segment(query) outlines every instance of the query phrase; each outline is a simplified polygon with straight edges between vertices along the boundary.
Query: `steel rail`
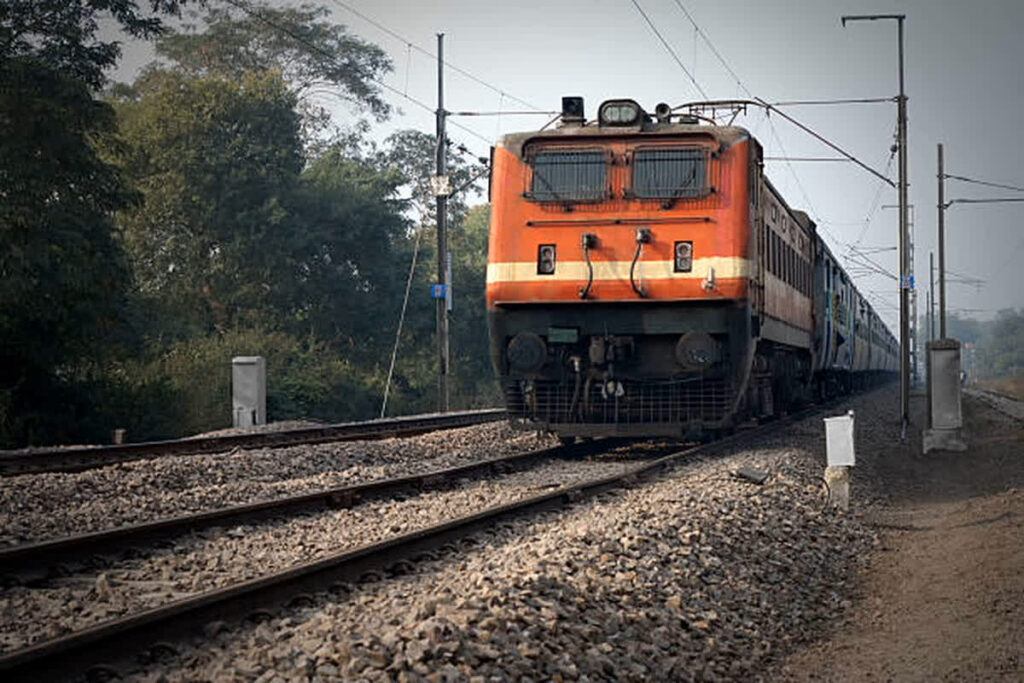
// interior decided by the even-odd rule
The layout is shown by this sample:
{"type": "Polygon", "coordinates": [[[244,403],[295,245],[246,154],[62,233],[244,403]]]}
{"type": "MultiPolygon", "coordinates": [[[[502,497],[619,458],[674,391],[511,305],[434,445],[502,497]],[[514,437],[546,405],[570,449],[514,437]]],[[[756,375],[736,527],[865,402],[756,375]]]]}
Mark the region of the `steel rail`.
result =
{"type": "Polygon", "coordinates": [[[330,488],[312,492],[223,508],[39,542],[28,543],[0,549],[0,577],[42,577],[52,565],[85,561],[97,555],[108,554],[228,523],[249,523],[284,514],[293,515],[306,511],[331,508],[348,508],[372,498],[380,498],[412,489],[426,490],[442,488],[455,477],[516,468],[536,460],[582,453],[584,449],[572,446],[557,446],[447,468],[387,479],[380,479],[358,484],[330,488]]]}
{"type": "Polygon", "coordinates": [[[274,448],[286,446],[352,440],[367,440],[414,435],[436,430],[463,427],[504,419],[508,413],[503,409],[480,410],[420,415],[335,424],[273,432],[237,434],[106,446],[63,449],[52,449],[23,453],[0,453],[0,476],[12,476],[21,474],[47,472],[74,472],[117,463],[170,455],[191,455],[220,453],[239,448],[274,448]]]}
{"type": "Polygon", "coordinates": [[[413,558],[510,518],[557,508],[655,474],[687,457],[713,452],[778,430],[823,409],[815,407],[731,436],[645,462],[619,473],[572,485],[564,485],[551,492],[492,507],[473,514],[352,550],[347,550],[270,575],[251,580],[223,589],[213,590],[140,613],[104,623],[58,638],[45,641],[0,657],[0,672],[6,681],[36,681],[65,678],[120,661],[138,652],[156,652],[172,643],[197,634],[203,626],[215,621],[230,621],[265,613],[260,607],[309,601],[311,593],[367,578],[368,573],[399,572],[413,558]]]}
{"type": "Polygon", "coordinates": [[[967,395],[976,398],[998,412],[1019,422],[1024,422],[1024,402],[1014,396],[997,391],[988,389],[972,388],[966,388],[963,392],[967,395]],[[1007,407],[1007,403],[1021,410],[1020,414],[1007,407]]]}

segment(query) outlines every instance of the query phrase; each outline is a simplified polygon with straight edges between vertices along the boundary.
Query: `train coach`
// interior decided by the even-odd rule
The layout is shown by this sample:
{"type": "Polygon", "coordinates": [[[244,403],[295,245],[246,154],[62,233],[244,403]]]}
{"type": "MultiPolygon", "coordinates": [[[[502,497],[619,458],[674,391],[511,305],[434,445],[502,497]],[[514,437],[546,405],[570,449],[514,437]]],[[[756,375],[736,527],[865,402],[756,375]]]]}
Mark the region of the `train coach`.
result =
{"type": "Polygon", "coordinates": [[[747,130],[675,113],[659,104],[653,117],[632,99],[602,102],[595,121],[585,121],[582,98],[564,98],[559,127],[504,136],[494,148],[491,181],[492,212],[486,291],[492,358],[511,416],[564,437],[614,436],[695,438],[730,429],[743,420],[775,415],[816,396],[835,394],[890,377],[897,367],[896,341],[826,247],[808,214],[790,207],[763,173],[762,148],[747,130]]]}

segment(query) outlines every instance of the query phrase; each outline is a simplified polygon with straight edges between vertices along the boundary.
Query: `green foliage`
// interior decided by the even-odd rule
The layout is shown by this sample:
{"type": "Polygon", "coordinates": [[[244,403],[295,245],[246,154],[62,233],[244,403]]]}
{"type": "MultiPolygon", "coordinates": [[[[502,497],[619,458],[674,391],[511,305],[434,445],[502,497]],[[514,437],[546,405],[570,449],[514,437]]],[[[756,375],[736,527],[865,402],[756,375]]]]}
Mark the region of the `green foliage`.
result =
{"type": "Polygon", "coordinates": [[[0,333],[5,341],[4,351],[48,368],[73,351],[82,352],[110,326],[124,279],[123,259],[110,234],[109,212],[128,206],[136,197],[115,169],[101,161],[89,141],[111,130],[114,120],[110,108],[93,100],[83,86],[34,61],[16,59],[0,63],[0,241],[0,333]]]}
{"type": "Polygon", "coordinates": [[[0,415],[0,442],[21,441],[39,436],[37,416],[56,406],[42,387],[65,386],[53,373],[68,373],[75,364],[111,338],[121,312],[127,278],[123,254],[111,236],[110,212],[129,205],[136,197],[115,169],[100,160],[90,141],[110,131],[114,120],[110,108],[92,99],[86,87],[31,59],[15,58],[0,62],[0,340],[0,415]]]}
{"type": "MultiPolygon", "coordinates": [[[[413,209],[419,215],[421,224],[432,227],[436,222],[436,202],[429,179],[436,174],[437,136],[411,129],[395,132],[386,140],[384,158],[387,164],[402,171],[413,209]]],[[[453,190],[464,187],[483,170],[482,160],[473,159],[464,147],[456,146],[453,154],[451,141],[449,139],[448,173],[453,190]]],[[[451,224],[460,224],[466,217],[468,196],[480,193],[475,184],[448,199],[448,219],[451,224]]]]}
{"type": "Polygon", "coordinates": [[[292,250],[296,271],[290,285],[294,288],[289,307],[290,328],[328,340],[349,352],[365,355],[379,352],[387,336],[387,328],[382,329],[379,311],[390,310],[400,296],[401,284],[394,276],[403,269],[402,251],[407,243],[407,222],[402,215],[405,203],[397,198],[397,190],[403,179],[394,169],[380,167],[370,159],[361,159],[336,146],[329,149],[312,163],[302,175],[296,206],[299,226],[292,235],[292,250]]]}
{"type": "Polygon", "coordinates": [[[998,378],[1024,374],[1024,310],[1007,309],[999,312],[981,343],[979,351],[984,375],[993,378],[998,378]]]}
{"type": "Polygon", "coordinates": [[[349,34],[345,26],[324,20],[331,14],[327,8],[306,3],[296,8],[274,8],[265,3],[250,3],[250,14],[233,7],[211,7],[202,18],[203,30],[197,33],[192,26],[183,31],[170,33],[157,40],[157,53],[172,62],[175,68],[195,76],[219,75],[235,81],[253,73],[279,72],[299,102],[299,109],[303,116],[307,143],[312,143],[317,134],[328,126],[329,114],[316,102],[328,96],[342,100],[358,111],[368,110],[378,121],[386,119],[392,109],[381,96],[379,80],[392,69],[391,60],[381,48],[349,34]]]}
{"type": "Polygon", "coordinates": [[[18,58],[27,58],[46,65],[66,78],[94,89],[101,87],[105,79],[103,71],[115,64],[121,52],[117,41],[97,41],[98,19],[110,15],[126,33],[137,38],[149,39],[161,34],[164,29],[158,14],[176,14],[189,0],[149,0],[150,14],[141,13],[135,0],[0,0],[0,62],[18,58]]]}
{"type": "Polygon", "coordinates": [[[451,317],[450,326],[453,362],[454,394],[459,398],[459,408],[490,407],[501,404],[500,388],[495,378],[490,358],[489,336],[487,327],[485,295],[490,211],[489,205],[478,205],[469,209],[466,218],[451,234],[450,243],[453,256],[453,281],[457,298],[451,317]]]}
{"type": "MultiPolygon", "coordinates": [[[[335,349],[313,339],[299,339],[289,334],[259,329],[236,329],[221,335],[207,335],[176,343],[152,362],[132,365],[131,373],[140,378],[144,386],[156,382],[164,382],[170,399],[161,401],[177,414],[175,436],[193,434],[222,428],[231,424],[231,357],[239,355],[263,355],[267,363],[267,418],[274,421],[304,418],[313,418],[331,422],[373,417],[377,404],[377,391],[373,386],[373,379],[340,356],[335,349]]],[[[136,429],[133,439],[144,436],[136,429]]]]}
{"type": "Polygon", "coordinates": [[[117,102],[124,148],[119,155],[129,177],[145,196],[144,205],[119,217],[140,291],[163,301],[163,310],[197,330],[225,329],[240,321],[259,322],[289,275],[281,254],[295,228],[289,207],[303,162],[295,102],[280,77],[272,73],[249,74],[235,82],[219,76],[195,77],[175,72],[154,71],[143,76],[133,89],[137,99],[117,102]]]}
{"type": "MultiPolygon", "coordinates": [[[[60,440],[72,436],[75,428],[88,429],[75,421],[95,395],[83,379],[116,339],[127,280],[122,251],[111,235],[110,213],[130,205],[138,197],[117,170],[97,156],[93,143],[112,132],[115,117],[109,106],[94,99],[92,93],[103,84],[103,70],[114,64],[120,52],[116,42],[97,40],[98,17],[107,14],[131,36],[152,37],[162,29],[158,15],[143,15],[132,0],[3,0],[0,4],[0,340],[0,445],[60,440]]],[[[176,11],[183,3],[172,0],[152,0],[149,5],[156,14],[176,11]]]]}
{"type": "MultiPolygon", "coordinates": [[[[389,414],[437,409],[436,303],[427,296],[430,284],[437,281],[435,200],[428,180],[435,172],[436,136],[413,130],[402,130],[389,137],[381,156],[385,163],[401,171],[404,179],[402,193],[409,196],[410,209],[419,217],[420,246],[388,409],[389,414]]],[[[466,188],[449,199],[448,243],[453,256],[453,311],[450,316],[449,340],[451,368],[449,385],[450,403],[453,409],[495,404],[495,388],[490,367],[484,306],[484,292],[489,214],[486,207],[468,208],[467,198],[479,191],[471,182],[483,169],[461,149],[450,155],[448,167],[453,188],[466,188]]],[[[401,262],[402,286],[412,257],[409,247],[401,262]]],[[[399,306],[389,309],[397,319],[399,306]]]]}
{"type": "MultiPolygon", "coordinates": [[[[426,294],[435,272],[433,197],[429,187],[436,150],[434,136],[413,131],[397,132],[379,148],[368,142],[363,120],[328,141],[316,103],[324,84],[379,119],[389,112],[374,81],[391,68],[384,52],[327,22],[324,8],[256,8],[263,20],[228,10],[209,10],[201,32],[165,33],[158,46],[164,65],[151,65],[134,84],[109,88],[107,103],[92,97],[118,55],[117,45],[96,40],[97,18],[106,10],[132,35],[152,38],[163,32],[157,16],[142,14],[131,0],[0,0],[0,340],[0,446],[108,439],[112,428],[125,427],[131,440],[167,438],[230,425],[230,360],[233,355],[265,355],[268,360],[268,414],[274,420],[310,417],[336,421],[377,415],[412,255],[419,251],[388,413],[422,412],[436,407],[435,304],[426,294]]],[[[493,404],[497,397],[489,366],[483,301],[488,213],[486,207],[468,208],[469,189],[449,201],[449,238],[454,257],[455,309],[452,315],[452,407],[493,404]]],[[[482,167],[455,147],[449,171],[454,187],[466,186],[482,167]]],[[[185,2],[150,0],[156,12],[176,11],[185,2]]]]}

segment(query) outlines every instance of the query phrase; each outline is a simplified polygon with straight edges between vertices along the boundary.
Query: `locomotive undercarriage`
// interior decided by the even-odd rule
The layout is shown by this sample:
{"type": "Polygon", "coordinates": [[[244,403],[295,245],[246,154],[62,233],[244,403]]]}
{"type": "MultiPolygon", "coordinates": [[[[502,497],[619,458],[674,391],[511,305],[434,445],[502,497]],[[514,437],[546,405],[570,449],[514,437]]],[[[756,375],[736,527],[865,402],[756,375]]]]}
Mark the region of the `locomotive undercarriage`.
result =
{"type": "Polygon", "coordinates": [[[641,304],[509,305],[491,313],[492,357],[499,371],[509,413],[531,427],[549,430],[563,436],[657,436],[692,438],[731,428],[735,422],[739,391],[745,380],[745,363],[749,363],[750,318],[745,305],[647,302],[641,304]]]}

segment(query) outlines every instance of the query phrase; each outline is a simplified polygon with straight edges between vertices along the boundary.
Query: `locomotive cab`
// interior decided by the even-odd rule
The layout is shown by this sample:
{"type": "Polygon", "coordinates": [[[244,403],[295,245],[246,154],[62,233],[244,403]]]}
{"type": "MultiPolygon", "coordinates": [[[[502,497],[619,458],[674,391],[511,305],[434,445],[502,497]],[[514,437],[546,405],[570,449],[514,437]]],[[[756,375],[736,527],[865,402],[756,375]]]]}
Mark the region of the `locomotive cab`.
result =
{"type": "Polygon", "coordinates": [[[492,216],[487,277],[487,299],[493,361],[511,414],[564,436],[692,436],[731,425],[750,378],[759,323],[756,306],[749,295],[754,247],[750,238],[752,139],[742,127],[700,125],[659,105],[656,120],[630,99],[603,102],[596,121],[586,123],[579,98],[566,98],[562,125],[554,130],[506,135],[495,148],[492,172],[492,216]]]}

